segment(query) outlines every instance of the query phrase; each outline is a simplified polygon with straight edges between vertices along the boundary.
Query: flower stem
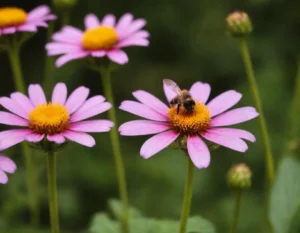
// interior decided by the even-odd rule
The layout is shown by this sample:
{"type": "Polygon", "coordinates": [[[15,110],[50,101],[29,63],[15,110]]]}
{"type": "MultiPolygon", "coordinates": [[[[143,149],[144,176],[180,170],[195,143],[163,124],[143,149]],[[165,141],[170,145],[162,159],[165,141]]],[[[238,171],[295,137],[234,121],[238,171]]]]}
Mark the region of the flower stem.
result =
{"type": "Polygon", "coordinates": [[[241,191],[238,191],[236,194],[235,204],[233,216],[232,228],[231,233],[235,233],[237,232],[237,228],[239,216],[241,203],[242,193],[241,191]]]}
{"type": "Polygon", "coordinates": [[[121,154],[119,138],[117,128],[117,124],[115,107],[112,89],[110,73],[111,73],[110,68],[100,69],[100,71],[102,78],[103,87],[105,96],[110,103],[112,104],[112,108],[108,112],[108,116],[111,121],[116,125],[110,130],[110,136],[115,164],[116,171],[117,175],[119,190],[120,197],[122,202],[123,212],[121,220],[121,229],[123,233],[129,233],[128,224],[128,198],[126,180],[123,159],[121,154]]]}
{"type": "Polygon", "coordinates": [[[192,196],[193,181],[194,171],[194,166],[191,160],[187,154],[187,160],[188,158],[187,165],[187,171],[185,187],[183,203],[182,209],[181,216],[180,224],[179,233],[186,233],[187,223],[190,211],[190,208],[192,196]]]}
{"type": "MultiPolygon", "coordinates": [[[[25,160],[26,174],[26,180],[28,200],[30,212],[31,219],[30,220],[32,226],[36,228],[39,224],[39,213],[40,215],[39,209],[38,186],[38,182],[36,170],[33,159],[32,152],[26,143],[22,143],[22,149],[24,156],[25,160]]],[[[10,62],[16,88],[19,92],[25,93],[25,86],[20,64],[19,45],[14,41],[7,49],[8,55],[10,62]]]]}
{"type": "Polygon", "coordinates": [[[240,48],[245,68],[247,74],[248,80],[252,94],[255,105],[260,115],[259,114],[259,119],[260,129],[263,141],[265,153],[264,152],[265,156],[266,167],[267,173],[268,185],[271,186],[274,180],[275,171],[274,166],[274,164],[270,142],[268,133],[266,123],[264,116],[260,97],[258,89],[255,78],[251,60],[250,55],[245,37],[240,40],[240,48]]]}
{"type": "Polygon", "coordinates": [[[51,228],[51,232],[54,233],[59,233],[59,222],[58,211],[57,196],[56,177],[56,156],[54,152],[48,152],[47,158],[48,174],[48,195],[50,212],[51,228]]]}

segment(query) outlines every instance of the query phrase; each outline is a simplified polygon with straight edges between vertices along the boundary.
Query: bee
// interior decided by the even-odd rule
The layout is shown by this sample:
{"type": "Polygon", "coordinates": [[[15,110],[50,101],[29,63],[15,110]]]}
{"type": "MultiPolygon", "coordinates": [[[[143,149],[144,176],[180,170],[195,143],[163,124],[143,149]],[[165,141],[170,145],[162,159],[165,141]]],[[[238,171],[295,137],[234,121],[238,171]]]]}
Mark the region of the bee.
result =
{"type": "Polygon", "coordinates": [[[181,90],[177,84],[173,81],[169,79],[164,79],[163,82],[170,90],[177,94],[177,96],[173,98],[170,102],[170,106],[172,107],[176,107],[177,109],[177,114],[179,113],[181,106],[184,108],[184,114],[190,114],[194,112],[195,101],[193,99],[190,93],[186,90],[181,90]]]}

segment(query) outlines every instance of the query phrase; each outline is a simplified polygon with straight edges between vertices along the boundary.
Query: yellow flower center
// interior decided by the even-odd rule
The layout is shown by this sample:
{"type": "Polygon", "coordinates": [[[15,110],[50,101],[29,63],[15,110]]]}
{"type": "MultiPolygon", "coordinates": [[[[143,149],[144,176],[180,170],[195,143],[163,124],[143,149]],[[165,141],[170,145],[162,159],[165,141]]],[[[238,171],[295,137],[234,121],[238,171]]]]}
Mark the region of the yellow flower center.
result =
{"type": "Polygon", "coordinates": [[[21,25],[25,23],[27,19],[27,13],[22,9],[14,7],[2,7],[4,8],[0,8],[0,28],[3,28],[12,26],[16,26],[21,25]]]}
{"type": "Polygon", "coordinates": [[[173,129],[179,132],[186,134],[193,134],[205,131],[209,128],[210,118],[210,113],[208,109],[205,105],[198,102],[195,103],[195,104],[193,113],[188,114],[186,113],[185,112],[183,107],[181,107],[179,112],[177,115],[177,109],[178,108],[174,107],[169,108],[168,112],[169,120],[173,127],[173,129]]]}
{"type": "Polygon", "coordinates": [[[101,26],[99,27],[87,30],[84,34],[82,39],[82,43],[83,47],[87,50],[108,50],[112,48],[118,41],[118,36],[116,30],[112,27],[101,26]]]}
{"type": "Polygon", "coordinates": [[[51,135],[63,132],[68,127],[69,119],[69,115],[67,109],[62,105],[57,103],[53,104],[51,102],[46,104],[41,104],[39,105],[29,113],[30,128],[35,132],[37,133],[51,135]]]}

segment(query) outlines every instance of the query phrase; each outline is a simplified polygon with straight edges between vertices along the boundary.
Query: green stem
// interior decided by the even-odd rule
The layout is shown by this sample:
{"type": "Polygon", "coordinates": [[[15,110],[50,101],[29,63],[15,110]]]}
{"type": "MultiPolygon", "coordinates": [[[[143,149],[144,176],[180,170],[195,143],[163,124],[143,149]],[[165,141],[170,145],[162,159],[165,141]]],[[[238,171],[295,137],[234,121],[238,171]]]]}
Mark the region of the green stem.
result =
{"type": "Polygon", "coordinates": [[[110,74],[111,72],[109,68],[101,69],[100,73],[101,73],[104,92],[106,99],[112,104],[112,108],[109,110],[108,115],[109,119],[116,125],[112,128],[110,132],[110,136],[112,147],[115,164],[116,171],[118,182],[120,198],[121,198],[123,208],[123,212],[121,220],[121,229],[123,233],[129,233],[128,224],[128,198],[126,181],[124,165],[122,155],[121,156],[119,137],[117,129],[117,123],[115,107],[113,95],[112,90],[111,79],[110,74]]]}
{"type": "Polygon", "coordinates": [[[59,233],[59,221],[58,212],[57,195],[56,176],[56,157],[54,152],[49,152],[47,156],[48,176],[48,195],[50,212],[51,230],[52,233],[59,233]]]}
{"type": "MultiPolygon", "coordinates": [[[[26,174],[26,178],[27,192],[31,219],[30,220],[32,226],[36,228],[39,224],[39,209],[38,188],[38,184],[37,186],[38,181],[36,171],[36,167],[35,167],[31,151],[29,147],[24,143],[22,143],[22,148],[25,160],[26,174]]],[[[24,81],[21,69],[19,50],[19,47],[15,41],[13,42],[7,49],[8,55],[10,62],[13,74],[15,85],[17,90],[23,93],[26,93],[24,81]]]]}
{"type": "Polygon", "coordinates": [[[69,24],[70,18],[70,14],[69,10],[66,10],[62,12],[61,17],[61,25],[62,27],[69,24]]]}
{"type": "Polygon", "coordinates": [[[274,167],[274,163],[271,149],[269,137],[267,129],[266,122],[264,116],[260,97],[258,89],[255,78],[251,60],[245,37],[240,40],[240,48],[243,60],[247,75],[254,102],[255,105],[260,115],[259,114],[259,119],[260,129],[263,141],[265,153],[265,158],[267,174],[268,183],[269,187],[271,186],[274,180],[275,171],[274,167]]]}
{"type": "Polygon", "coordinates": [[[187,171],[185,187],[183,203],[182,209],[181,216],[180,224],[179,233],[186,233],[187,224],[189,216],[191,203],[192,197],[193,182],[194,170],[194,165],[188,155],[187,157],[188,161],[187,162],[187,171]]]}
{"type": "Polygon", "coordinates": [[[239,220],[240,208],[241,204],[242,192],[240,191],[237,193],[236,194],[235,204],[233,216],[232,228],[231,233],[235,233],[237,232],[238,218],[239,220]]]}

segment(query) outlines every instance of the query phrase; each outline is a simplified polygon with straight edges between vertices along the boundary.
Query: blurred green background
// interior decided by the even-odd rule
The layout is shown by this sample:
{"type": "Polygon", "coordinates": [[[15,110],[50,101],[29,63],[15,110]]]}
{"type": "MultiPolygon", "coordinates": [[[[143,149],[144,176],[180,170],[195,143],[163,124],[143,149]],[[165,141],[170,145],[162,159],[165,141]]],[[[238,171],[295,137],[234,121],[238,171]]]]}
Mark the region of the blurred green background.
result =
{"type": "MultiPolygon", "coordinates": [[[[212,87],[212,97],[232,88],[244,94],[239,106],[253,105],[238,47],[238,41],[227,36],[225,21],[227,14],[236,9],[247,11],[252,20],[255,29],[248,39],[268,125],[276,164],[281,158],[286,124],[296,72],[296,58],[299,53],[300,27],[300,1],[266,0],[249,0],[245,1],[229,0],[172,0],[116,1],[81,0],[72,10],[70,24],[83,29],[83,17],[89,13],[94,13],[101,19],[106,13],[113,13],[118,17],[127,12],[131,12],[137,17],[145,18],[148,22],[145,28],[150,32],[150,44],[149,48],[135,47],[125,49],[129,56],[129,63],[119,68],[113,75],[113,85],[116,104],[126,99],[133,99],[131,92],[140,89],[148,91],[165,100],[162,89],[162,78],[171,78],[183,88],[188,88],[196,81],[209,82],[212,87]]],[[[243,154],[222,147],[212,153],[211,165],[208,169],[196,170],[191,214],[203,216],[214,223],[218,232],[227,232],[230,228],[234,201],[231,192],[226,186],[225,175],[233,163],[246,162],[253,171],[253,187],[243,196],[239,232],[264,232],[265,170],[263,148],[257,119],[237,127],[247,129],[256,135],[257,142],[253,144],[249,143],[249,150],[243,154]]],[[[58,194],[62,232],[79,232],[87,228],[94,213],[107,210],[107,201],[111,198],[118,198],[118,193],[110,142],[108,133],[94,135],[98,144],[92,148],[85,148],[76,144],[72,144],[58,156],[58,194]]],[[[167,149],[148,160],[141,159],[139,152],[141,145],[148,137],[121,137],[122,150],[126,168],[130,203],[149,217],[178,219],[180,214],[185,176],[186,160],[180,151],[167,149]]],[[[24,161],[19,144],[3,153],[13,158],[18,167],[17,173],[9,176],[8,184],[0,186],[0,233],[23,233],[25,228],[30,223],[26,195],[24,161]]],[[[45,44],[47,39],[47,30],[42,28],[22,48],[22,67],[27,84],[34,83],[42,83],[44,71],[45,44]]],[[[66,82],[70,91],[81,85],[89,87],[92,95],[103,93],[100,76],[95,72],[87,68],[79,61],[74,61],[53,72],[54,82],[66,82]]],[[[35,155],[36,169],[39,174],[41,216],[40,221],[41,229],[47,229],[49,225],[48,216],[47,189],[45,164],[46,156],[38,151],[35,155]]],[[[12,75],[6,53],[0,53],[0,96],[7,96],[15,90],[12,75]]],[[[19,6],[29,11],[40,4],[52,5],[50,1],[26,1],[2,0],[0,6],[19,6]]],[[[137,118],[125,112],[118,111],[118,124],[137,118]]],[[[60,29],[59,20],[56,24],[56,30],[60,29]]]]}

